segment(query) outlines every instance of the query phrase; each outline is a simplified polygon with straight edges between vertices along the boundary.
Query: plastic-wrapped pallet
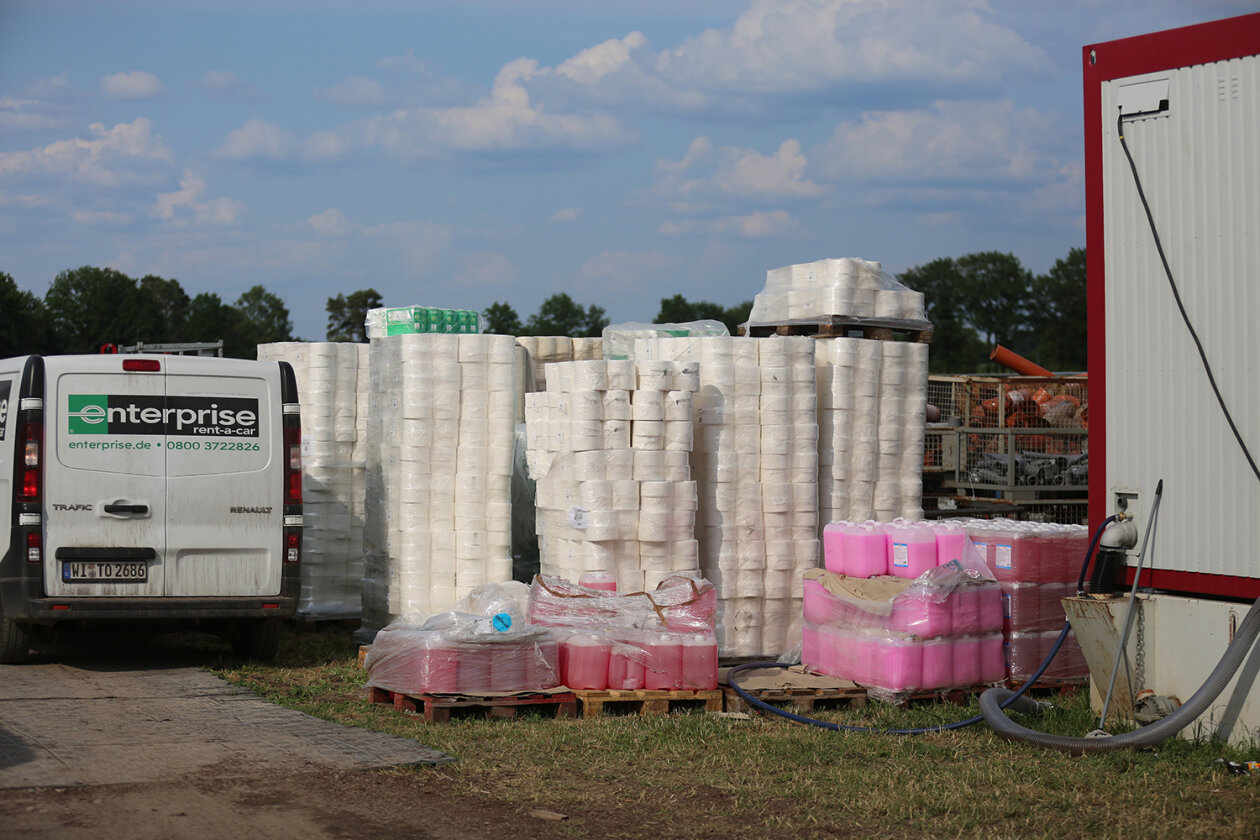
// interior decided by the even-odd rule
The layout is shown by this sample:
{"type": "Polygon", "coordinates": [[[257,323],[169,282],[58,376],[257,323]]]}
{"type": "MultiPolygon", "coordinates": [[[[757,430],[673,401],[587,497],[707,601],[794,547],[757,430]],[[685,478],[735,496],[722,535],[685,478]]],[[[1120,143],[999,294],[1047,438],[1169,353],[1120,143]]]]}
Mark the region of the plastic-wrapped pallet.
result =
{"type": "Polygon", "coordinates": [[[286,342],[258,345],[258,356],[261,361],[287,361],[294,367],[302,413],[302,439],[304,518],[301,586],[296,615],[308,619],[342,619],[358,617],[362,612],[361,589],[363,574],[364,480],[366,464],[366,402],[368,379],[368,348],[367,344],[286,342]]]}
{"type": "Polygon", "coordinates": [[[924,295],[908,288],[882,269],[880,263],[853,258],[841,258],[787,266],[768,271],[765,288],[755,296],[749,320],[749,325],[816,323],[837,316],[885,322],[925,322],[924,295]]]}
{"type": "Polygon", "coordinates": [[[982,564],[954,562],[932,567],[914,580],[886,576],[860,580],[824,570],[813,570],[804,574],[804,626],[801,662],[809,669],[866,685],[874,698],[894,702],[915,691],[971,687],[1004,679],[1001,592],[982,564]]]}
{"type": "MultiPolygon", "coordinates": [[[[1060,599],[1075,595],[1081,564],[1088,546],[1088,532],[1085,526],[994,520],[966,519],[953,522],[963,529],[984,557],[1003,590],[1008,677],[1013,680],[1026,680],[1034,673],[1067,619],[1060,599]]],[[[1080,681],[1089,673],[1075,636],[1071,634],[1043,679],[1080,681]]]]}
{"type": "Polygon", "coordinates": [[[816,339],[819,438],[820,442],[819,503],[821,522],[908,519],[922,519],[922,470],[925,428],[928,354],[927,344],[842,337],[816,339]]]}
{"type": "Polygon", "coordinates": [[[366,495],[369,500],[364,538],[365,566],[362,639],[399,618],[412,622],[448,609],[480,584],[512,580],[510,480],[513,468],[515,392],[515,345],[512,336],[469,334],[406,334],[372,339],[366,495]]]}
{"type": "Polygon", "coordinates": [[[574,581],[589,573],[613,575],[620,592],[641,592],[680,572],[699,572],[699,553],[695,535],[696,486],[690,475],[690,452],[693,444],[692,399],[699,382],[695,364],[624,360],[588,360],[547,365],[547,390],[526,395],[527,461],[535,483],[541,572],[574,581]]]}
{"type": "Polygon", "coordinates": [[[698,336],[682,338],[637,338],[632,345],[635,359],[699,361],[700,390],[694,399],[695,444],[691,461],[699,490],[697,521],[701,568],[718,592],[718,644],[723,657],[776,656],[795,647],[800,638],[801,573],[819,565],[818,488],[819,463],[816,406],[814,339],[802,337],[734,338],[727,336],[698,336]]]}

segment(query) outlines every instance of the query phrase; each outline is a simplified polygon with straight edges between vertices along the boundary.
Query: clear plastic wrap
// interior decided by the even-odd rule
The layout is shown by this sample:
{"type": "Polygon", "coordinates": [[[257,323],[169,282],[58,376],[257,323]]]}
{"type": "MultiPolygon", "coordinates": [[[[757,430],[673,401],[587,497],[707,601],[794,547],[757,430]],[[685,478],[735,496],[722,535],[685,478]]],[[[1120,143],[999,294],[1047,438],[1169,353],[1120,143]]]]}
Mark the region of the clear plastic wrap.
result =
{"type": "MultiPolygon", "coordinates": [[[[965,687],[998,682],[1004,678],[1003,637],[997,632],[976,635],[922,639],[912,635],[816,624],[805,620],[802,637],[802,665],[812,671],[852,681],[864,686],[892,694],[965,687]]],[[[887,695],[874,695],[879,699],[896,699],[887,695]]]]}
{"type": "MultiPolygon", "coordinates": [[[[1023,681],[1031,678],[1051,650],[1061,631],[1061,627],[1055,630],[1035,632],[1012,632],[1007,635],[1005,650],[1007,671],[1010,680],[1023,681]]],[[[1059,652],[1043,676],[1044,680],[1082,681],[1088,676],[1089,670],[1074,633],[1070,632],[1059,652]]]]}
{"type": "Polygon", "coordinates": [[[560,684],[559,645],[556,635],[547,628],[530,625],[525,620],[529,589],[523,582],[489,583],[478,587],[456,605],[456,609],[431,616],[420,626],[397,621],[378,632],[364,662],[368,673],[367,686],[407,694],[515,692],[545,690],[560,684]]]}
{"type": "Polygon", "coordinates": [[[716,589],[706,580],[676,575],[665,580],[655,591],[619,595],[611,591],[585,587],[557,577],[538,575],[531,589],[527,616],[533,624],[551,627],[562,642],[560,648],[561,680],[573,689],[660,689],[695,690],[716,688],[718,651],[714,628],[716,589]]]}
{"type": "Polygon", "coordinates": [[[367,313],[365,321],[366,332],[369,339],[405,334],[426,333],[460,333],[473,334],[482,332],[481,317],[477,311],[439,308],[413,305],[409,306],[371,309],[367,313]]]}
{"type": "Polygon", "coordinates": [[[887,576],[868,579],[849,578],[820,569],[806,571],[803,576],[803,610],[806,621],[822,626],[831,626],[854,631],[902,634],[921,639],[1000,632],[1003,626],[1002,593],[996,582],[967,574],[959,565],[935,568],[913,582],[887,576]]]}
{"type": "Polygon", "coordinates": [[[926,320],[923,295],[901,284],[877,262],[853,258],[841,258],[791,265],[768,271],[765,288],[755,296],[749,320],[749,326],[800,323],[819,323],[837,316],[860,320],[864,319],[922,325],[926,320]]]}
{"type": "Polygon", "coordinates": [[[721,322],[714,320],[699,320],[690,322],[680,323],[651,324],[630,322],[608,326],[603,329],[603,350],[605,359],[631,359],[636,357],[634,340],[673,337],[678,338],[724,336],[730,336],[729,329],[721,322]]]}

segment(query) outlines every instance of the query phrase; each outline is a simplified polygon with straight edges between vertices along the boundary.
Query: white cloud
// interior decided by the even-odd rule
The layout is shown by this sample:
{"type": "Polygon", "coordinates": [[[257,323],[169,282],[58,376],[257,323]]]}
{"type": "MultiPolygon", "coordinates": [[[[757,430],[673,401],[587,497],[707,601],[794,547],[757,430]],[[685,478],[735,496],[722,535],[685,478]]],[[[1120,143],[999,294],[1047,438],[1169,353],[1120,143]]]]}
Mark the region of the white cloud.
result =
{"type": "Polygon", "coordinates": [[[862,113],[860,119],[839,124],[828,141],[816,154],[821,171],[834,178],[904,182],[914,180],[1023,181],[1051,175],[1056,165],[1048,154],[1037,148],[1052,128],[1050,117],[1031,109],[1018,109],[1010,102],[936,101],[927,109],[862,113]]]}
{"type": "Polygon", "coordinates": [[[319,99],[344,107],[386,107],[393,103],[393,98],[382,84],[372,79],[361,76],[353,76],[326,88],[316,89],[315,95],[319,99]]]}
{"type": "Polygon", "coordinates": [[[21,99],[7,96],[0,98],[0,131],[28,131],[56,129],[65,126],[65,120],[41,112],[40,103],[30,99],[21,99]]]}
{"type": "Polygon", "coordinates": [[[697,234],[726,237],[751,238],[764,238],[786,235],[797,228],[797,222],[789,213],[783,210],[754,212],[750,214],[707,219],[687,219],[662,222],[658,227],[658,232],[665,235],[676,236],[697,234]]]}
{"type": "Polygon", "coordinates": [[[569,207],[558,210],[549,217],[550,221],[558,223],[567,223],[575,221],[582,215],[582,208],[569,207]]]}
{"type": "Polygon", "coordinates": [[[234,73],[229,71],[210,70],[206,72],[199,81],[199,85],[213,97],[217,99],[229,101],[257,101],[262,98],[261,94],[234,73]]]}
{"type": "Polygon", "coordinates": [[[628,144],[634,137],[614,117],[597,113],[552,113],[532,102],[523,82],[539,72],[537,61],[518,59],[505,65],[498,73],[491,94],[470,107],[400,109],[387,116],[373,118],[364,127],[362,135],[366,145],[381,147],[391,154],[406,158],[454,154],[517,151],[603,151],[628,144]]]}
{"type": "Polygon", "coordinates": [[[186,169],[180,183],[181,190],[159,194],[153,209],[153,215],[160,219],[172,221],[182,225],[191,224],[195,226],[219,226],[232,225],[244,209],[242,203],[223,197],[205,201],[199,200],[206,187],[203,178],[186,169]]]}
{"type": "Polygon", "coordinates": [[[322,213],[310,217],[307,221],[315,230],[323,236],[333,238],[343,236],[355,229],[353,223],[339,211],[334,208],[330,208],[322,213]]]}
{"type": "Polygon", "coordinates": [[[156,164],[169,164],[174,161],[171,152],[153,132],[151,121],[142,118],[129,123],[120,123],[109,129],[99,122],[89,126],[91,139],[77,138],[57,141],[46,146],[26,151],[0,153],[0,177],[51,175],[107,186],[142,179],[145,170],[156,164]]]}
{"type": "Polygon", "coordinates": [[[215,156],[229,160],[246,161],[255,160],[278,161],[285,160],[291,157],[298,145],[295,136],[276,125],[259,119],[253,119],[234,131],[230,132],[222,146],[215,150],[215,156]]]}
{"type": "Polygon", "coordinates": [[[727,162],[714,176],[713,181],[723,192],[731,195],[764,198],[816,198],[826,192],[826,188],[804,178],[807,162],[798,140],[790,139],[783,142],[773,156],[768,157],[752,150],[730,150],[727,162]]]}
{"type": "Polygon", "coordinates": [[[968,83],[991,84],[991,74],[1000,68],[1006,72],[1037,71],[1049,65],[1045,54],[1009,28],[991,21],[992,12],[985,0],[919,0],[913,3],[884,0],[755,0],[730,29],[709,29],[660,54],[655,67],[662,77],[709,91],[807,92],[860,83],[910,80],[950,84],[968,83]]]}
{"type": "Polygon", "coordinates": [[[101,82],[101,91],[108,99],[125,100],[150,99],[159,96],[163,91],[162,85],[156,76],[148,72],[136,70],[131,72],[114,74],[102,77],[101,82]]]}

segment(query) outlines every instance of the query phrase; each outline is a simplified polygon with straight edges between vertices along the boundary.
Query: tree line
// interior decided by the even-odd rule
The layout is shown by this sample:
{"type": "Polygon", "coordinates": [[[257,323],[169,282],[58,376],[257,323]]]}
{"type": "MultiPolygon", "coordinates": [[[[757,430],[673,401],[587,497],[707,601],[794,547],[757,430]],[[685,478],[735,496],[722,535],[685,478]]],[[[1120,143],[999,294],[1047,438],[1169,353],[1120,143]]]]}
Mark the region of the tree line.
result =
{"type": "Polygon", "coordinates": [[[283,300],[260,285],[252,287],[230,305],[213,293],[187,294],[177,280],[148,275],[137,280],[115,269],[83,267],[58,273],[42,300],[29,291],[19,289],[11,276],[0,271],[0,357],[30,354],[95,353],[105,344],[124,345],[182,342],[224,342],[225,355],[238,358],[255,358],[258,343],[292,340],[292,322],[283,300]]]}
{"type": "MultiPolygon", "coordinates": [[[[58,274],[43,299],[18,288],[12,277],[0,271],[0,357],[33,353],[92,353],[103,344],[223,341],[225,356],[254,359],[258,343],[296,340],[285,301],[258,284],[229,305],[212,292],[190,296],[176,280],[150,275],[134,279],[114,269],[83,267],[58,274]]],[[[987,359],[992,346],[999,343],[1054,371],[1080,371],[1086,367],[1085,250],[1074,247],[1044,275],[1032,275],[1012,253],[983,252],[936,260],[907,270],[897,279],[925,296],[926,314],[935,331],[929,360],[933,373],[966,373],[994,369],[987,359]]],[[[546,297],[536,312],[523,320],[508,301],[495,301],[481,313],[486,332],[515,335],[599,336],[611,322],[602,306],[580,304],[565,292],[546,297]]],[[[366,341],[366,312],[383,305],[380,293],[370,288],[327,298],[327,341],[366,341]]],[[[707,301],[688,301],[681,293],[662,300],[654,324],[712,320],[723,322],[732,334],[749,319],[751,299],[729,307],[707,301]]]]}

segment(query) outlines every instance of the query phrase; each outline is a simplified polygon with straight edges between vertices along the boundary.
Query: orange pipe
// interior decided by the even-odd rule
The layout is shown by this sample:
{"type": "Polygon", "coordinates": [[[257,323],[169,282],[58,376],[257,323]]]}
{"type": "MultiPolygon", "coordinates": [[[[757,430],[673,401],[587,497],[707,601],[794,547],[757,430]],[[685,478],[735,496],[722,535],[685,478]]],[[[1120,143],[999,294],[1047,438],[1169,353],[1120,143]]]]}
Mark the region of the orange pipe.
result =
{"type": "Polygon", "coordinates": [[[990,359],[1022,375],[1028,376],[1051,377],[1056,376],[1052,372],[1036,364],[1022,356],[1000,345],[996,345],[990,355],[990,359]]]}

